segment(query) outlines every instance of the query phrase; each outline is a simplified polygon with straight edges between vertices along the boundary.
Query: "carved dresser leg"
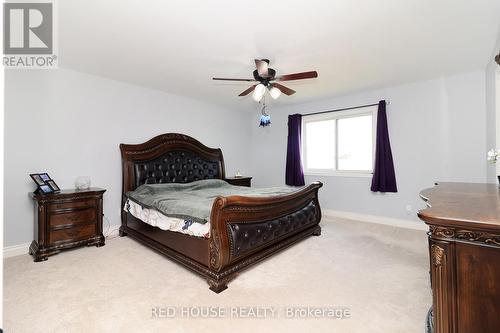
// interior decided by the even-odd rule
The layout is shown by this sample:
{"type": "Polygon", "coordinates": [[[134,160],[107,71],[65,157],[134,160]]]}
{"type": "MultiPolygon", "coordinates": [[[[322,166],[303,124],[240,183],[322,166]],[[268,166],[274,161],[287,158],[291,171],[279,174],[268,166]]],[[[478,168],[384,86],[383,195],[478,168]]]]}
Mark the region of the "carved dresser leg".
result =
{"type": "Polygon", "coordinates": [[[101,247],[105,245],[105,237],[101,234],[96,244],[94,245],[97,247],[101,247]]]}
{"type": "MultiPolygon", "coordinates": [[[[36,250],[36,251],[29,253],[32,255],[34,262],[40,262],[48,260],[48,256],[51,255],[44,251],[36,250]]],[[[54,254],[58,252],[58,251],[56,252],[50,254],[54,254]]]]}
{"type": "Polygon", "coordinates": [[[48,260],[48,256],[43,254],[35,254],[33,255],[34,259],[34,262],[40,262],[48,260]]]}
{"type": "Polygon", "coordinates": [[[29,249],[29,254],[32,255],[34,261],[37,262],[46,261],[48,258],[49,254],[45,251],[40,249],[37,242],[35,241],[33,241],[30,246],[29,249]]]}

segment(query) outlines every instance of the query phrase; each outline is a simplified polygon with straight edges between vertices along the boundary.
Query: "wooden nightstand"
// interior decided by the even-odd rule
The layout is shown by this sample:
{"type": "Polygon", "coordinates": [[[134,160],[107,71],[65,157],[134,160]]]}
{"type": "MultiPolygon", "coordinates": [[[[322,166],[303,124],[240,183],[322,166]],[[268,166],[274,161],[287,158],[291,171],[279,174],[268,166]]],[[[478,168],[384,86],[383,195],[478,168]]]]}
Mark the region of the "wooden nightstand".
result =
{"type": "Polygon", "coordinates": [[[106,243],[102,231],[103,203],[102,201],[103,193],[107,190],[98,188],[91,188],[86,190],[63,190],[58,193],[48,194],[30,193],[30,197],[35,201],[35,235],[36,239],[31,243],[29,252],[33,257],[35,262],[47,260],[48,256],[55,254],[64,249],[71,248],[82,245],[101,247],[106,243]]]}
{"type": "Polygon", "coordinates": [[[230,178],[225,178],[225,181],[232,185],[241,186],[251,187],[251,181],[252,177],[228,177],[230,178]]]}

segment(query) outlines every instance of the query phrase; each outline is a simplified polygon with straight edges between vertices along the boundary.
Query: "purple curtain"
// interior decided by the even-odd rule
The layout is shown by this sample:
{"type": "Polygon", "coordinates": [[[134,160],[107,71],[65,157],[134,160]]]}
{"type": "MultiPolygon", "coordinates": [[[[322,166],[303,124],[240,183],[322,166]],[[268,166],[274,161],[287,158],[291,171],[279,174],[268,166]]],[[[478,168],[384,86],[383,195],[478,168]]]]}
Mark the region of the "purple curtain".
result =
{"type": "Polygon", "coordinates": [[[386,110],[386,104],[385,100],[380,101],[378,106],[377,121],[376,146],[374,172],[371,187],[371,191],[376,192],[397,192],[396,180],[390,143],[387,123],[386,110]]]}
{"type": "Polygon", "coordinates": [[[288,116],[288,140],[287,149],[286,170],[285,183],[288,185],[297,186],[301,186],[305,185],[302,163],[301,162],[301,138],[302,114],[294,114],[288,116]]]}

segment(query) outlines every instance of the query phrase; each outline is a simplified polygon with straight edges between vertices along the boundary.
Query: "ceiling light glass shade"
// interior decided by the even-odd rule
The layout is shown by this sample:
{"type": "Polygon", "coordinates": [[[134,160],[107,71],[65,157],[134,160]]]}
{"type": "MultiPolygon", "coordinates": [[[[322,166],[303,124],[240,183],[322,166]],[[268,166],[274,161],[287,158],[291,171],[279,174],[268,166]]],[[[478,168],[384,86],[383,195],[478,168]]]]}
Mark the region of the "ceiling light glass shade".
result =
{"type": "Polygon", "coordinates": [[[258,102],[261,100],[265,93],[265,86],[262,84],[258,84],[255,88],[253,94],[253,99],[258,102]]]}
{"type": "Polygon", "coordinates": [[[269,91],[271,96],[273,99],[277,99],[280,96],[281,92],[278,88],[274,87],[272,87],[269,91]]]}
{"type": "Polygon", "coordinates": [[[263,96],[265,92],[265,86],[261,83],[260,83],[255,87],[254,91],[255,93],[261,96],[263,96]]]}
{"type": "Polygon", "coordinates": [[[253,98],[256,102],[260,102],[260,100],[261,100],[263,96],[258,94],[255,90],[252,96],[253,98]]]}

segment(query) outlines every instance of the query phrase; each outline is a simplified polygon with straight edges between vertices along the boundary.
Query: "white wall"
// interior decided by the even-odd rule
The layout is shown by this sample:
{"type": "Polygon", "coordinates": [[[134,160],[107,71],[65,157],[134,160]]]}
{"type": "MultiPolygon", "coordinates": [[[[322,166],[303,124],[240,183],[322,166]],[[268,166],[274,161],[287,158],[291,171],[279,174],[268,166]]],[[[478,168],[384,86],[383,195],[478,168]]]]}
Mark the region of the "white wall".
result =
{"type": "Polygon", "coordinates": [[[28,193],[34,189],[28,173],[47,171],[61,187],[71,188],[77,175],[89,175],[93,185],[108,189],[104,198],[104,212],[114,225],[119,224],[121,173],[118,143],[139,143],[164,132],[181,132],[193,136],[209,146],[223,148],[228,174],[233,174],[238,167],[245,174],[252,175],[256,186],[283,185],[286,154],[287,116],[292,113],[305,113],[376,102],[381,99],[389,100],[388,120],[399,192],[383,194],[369,192],[370,178],[307,177],[308,183],[319,178],[325,185],[320,194],[322,208],[406,219],[416,219],[415,212],[424,205],[418,196],[420,189],[432,186],[435,181],[456,181],[485,182],[487,166],[485,156],[487,147],[485,91],[487,82],[484,70],[465,74],[336,97],[293,106],[270,106],[273,124],[267,128],[257,128],[255,112],[236,112],[191,99],[63,69],[53,71],[7,71],[5,90],[5,246],[27,243],[33,239],[33,212],[28,193]],[[408,216],[405,208],[409,203],[414,211],[408,216]]]}
{"type": "MultiPolygon", "coordinates": [[[[486,68],[486,93],[487,137],[487,149],[494,149],[492,148],[500,149],[500,66],[494,61],[494,57],[500,52],[500,35],[486,68]]],[[[491,165],[487,165],[487,177],[489,182],[497,182],[496,176],[500,174],[500,162],[495,167],[491,165]]]]}
{"type": "Polygon", "coordinates": [[[141,143],[159,134],[169,132],[181,132],[192,136],[209,146],[222,148],[226,164],[226,172],[231,175],[238,168],[247,174],[249,157],[245,152],[248,148],[250,114],[225,110],[209,104],[157,91],[63,69],[42,71],[27,71],[19,70],[5,71],[5,209],[4,213],[5,229],[5,246],[27,243],[33,240],[33,205],[27,193],[34,190],[34,185],[29,177],[30,173],[46,171],[62,188],[73,188],[75,177],[85,174],[91,178],[93,186],[107,188],[104,198],[104,212],[113,225],[120,224],[121,171],[119,143],[141,143]]]}
{"type": "Polygon", "coordinates": [[[432,186],[435,181],[486,182],[486,123],[485,100],[485,74],[483,70],[459,75],[364,92],[292,106],[270,107],[269,111],[272,118],[272,125],[267,128],[252,128],[252,137],[253,157],[252,172],[257,186],[283,185],[286,156],[287,128],[287,115],[295,113],[305,113],[373,103],[383,99],[390,101],[388,108],[388,122],[398,187],[399,192],[383,194],[370,192],[371,178],[333,177],[307,176],[306,182],[321,180],[324,184],[324,188],[320,190],[320,199],[323,209],[328,209],[407,219],[416,219],[416,210],[423,208],[423,203],[417,194],[423,189],[432,186]],[[412,214],[407,214],[406,209],[407,204],[412,206],[412,214]]]}

